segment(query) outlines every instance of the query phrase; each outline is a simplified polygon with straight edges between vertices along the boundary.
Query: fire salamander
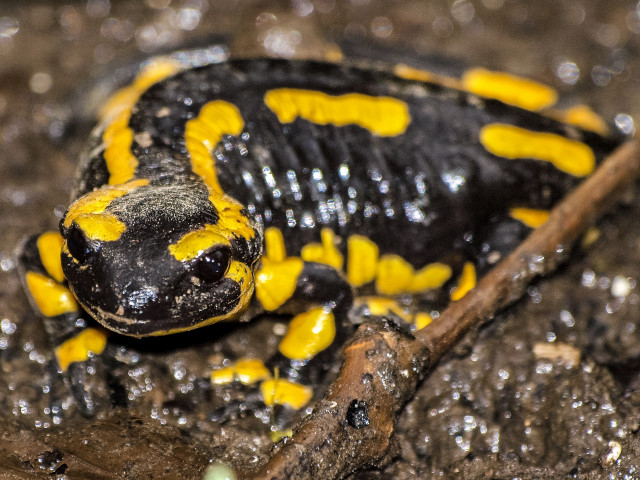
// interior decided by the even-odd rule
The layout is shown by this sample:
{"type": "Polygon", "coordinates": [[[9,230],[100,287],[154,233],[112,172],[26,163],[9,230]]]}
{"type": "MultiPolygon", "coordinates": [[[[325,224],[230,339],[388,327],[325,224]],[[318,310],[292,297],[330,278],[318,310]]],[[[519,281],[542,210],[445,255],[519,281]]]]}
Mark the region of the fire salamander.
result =
{"type": "Polygon", "coordinates": [[[435,320],[438,309],[473,289],[477,277],[546,218],[549,209],[621,141],[608,133],[606,124],[588,109],[553,110],[557,92],[536,82],[476,68],[458,78],[444,77],[403,65],[386,67],[272,59],[245,59],[188,68],[172,60],[159,60],[144,68],[132,84],[114,93],[101,111],[101,120],[82,156],[70,206],[60,221],[60,229],[27,239],[19,251],[25,288],[53,337],[59,370],[66,374],[80,409],[89,416],[95,411],[94,401],[81,380],[89,358],[104,352],[108,336],[84,312],[109,330],[135,337],[173,334],[230,319],[245,320],[267,311],[293,316],[275,357],[265,362],[247,357],[211,373],[213,384],[236,382],[253,385],[266,405],[298,410],[312,399],[311,385],[348,333],[348,319],[356,313],[399,317],[420,328],[435,320]],[[407,294],[423,294],[427,307],[414,308],[407,294]]]}

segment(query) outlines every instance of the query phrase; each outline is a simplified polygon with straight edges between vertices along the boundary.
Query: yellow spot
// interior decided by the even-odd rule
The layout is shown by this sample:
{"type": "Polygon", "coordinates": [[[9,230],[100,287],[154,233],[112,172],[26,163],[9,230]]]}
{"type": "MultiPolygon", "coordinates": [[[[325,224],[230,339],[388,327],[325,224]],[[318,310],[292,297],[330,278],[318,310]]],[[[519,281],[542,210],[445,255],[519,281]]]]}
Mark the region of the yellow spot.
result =
{"type": "Polygon", "coordinates": [[[269,227],[264,232],[266,252],[266,257],[272,262],[281,262],[287,257],[286,253],[286,249],[282,232],[277,228],[273,227],[269,227]]]}
{"type": "Polygon", "coordinates": [[[405,309],[393,299],[384,297],[370,296],[363,297],[357,297],[353,304],[357,307],[366,307],[370,315],[377,316],[383,316],[394,315],[405,321],[409,321],[410,317],[405,309]]]}
{"type": "Polygon", "coordinates": [[[315,262],[329,265],[338,270],[342,270],[343,260],[343,256],[336,247],[336,238],[334,232],[328,228],[323,228],[321,231],[321,244],[317,243],[311,243],[304,246],[301,250],[301,258],[308,262],[315,262]]]}
{"type": "Polygon", "coordinates": [[[427,265],[414,274],[408,288],[408,291],[413,293],[422,292],[442,287],[451,277],[452,273],[451,267],[442,263],[436,262],[427,265]]]}
{"type": "Polygon", "coordinates": [[[526,208],[513,208],[509,210],[509,215],[513,218],[521,222],[525,225],[531,228],[536,228],[540,226],[546,222],[549,216],[549,211],[547,210],[536,209],[526,208]]]}
{"type": "Polygon", "coordinates": [[[107,340],[107,334],[102,329],[87,328],[75,336],[67,340],[55,348],[55,355],[59,366],[63,372],[66,371],[71,363],[86,361],[92,355],[100,355],[104,350],[107,340]]]}
{"type": "Polygon", "coordinates": [[[571,175],[579,177],[585,176],[591,173],[595,166],[595,157],[593,152],[586,144],[551,133],[537,132],[506,124],[488,124],[481,129],[480,136],[480,141],[487,151],[495,155],[510,159],[524,159],[528,158],[550,162],[558,169],[571,175]]]}
{"type": "Polygon", "coordinates": [[[591,226],[585,233],[582,238],[580,243],[582,248],[586,249],[590,247],[600,238],[601,232],[597,227],[591,226]]]}
{"type": "Polygon", "coordinates": [[[60,254],[64,241],[61,235],[56,231],[48,231],[39,236],[37,240],[37,246],[41,261],[47,273],[55,280],[60,283],[64,281],[65,279],[61,263],[61,258],[60,254]]]}
{"type": "Polygon", "coordinates": [[[288,331],[280,343],[279,350],[283,355],[290,359],[297,360],[307,360],[313,357],[331,345],[335,337],[336,329],[334,316],[330,309],[322,307],[317,307],[297,315],[291,320],[288,331]]]}
{"type": "Polygon", "coordinates": [[[72,204],[65,215],[63,225],[68,228],[79,216],[103,214],[111,202],[116,199],[123,196],[132,191],[143,186],[148,185],[149,181],[146,179],[137,179],[121,185],[113,186],[105,186],[97,190],[84,195],[72,204]]]}
{"type": "Polygon", "coordinates": [[[415,328],[416,330],[420,330],[425,327],[431,323],[432,323],[432,317],[428,314],[424,312],[418,312],[414,317],[413,321],[414,321],[415,328]]]}
{"type": "Polygon", "coordinates": [[[280,123],[290,123],[299,117],[320,125],[332,124],[336,126],[342,126],[354,124],[366,129],[377,136],[395,136],[404,133],[410,122],[409,106],[404,102],[394,98],[382,96],[377,97],[354,93],[336,96],[332,96],[318,91],[282,88],[268,91],[264,99],[265,103],[278,117],[280,123]]]}
{"type": "Polygon", "coordinates": [[[312,389],[307,386],[282,379],[270,379],[261,383],[260,388],[265,405],[270,406],[277,404],[289,406],[295,410],[299,410],[309,403],[313,395],[312,389]]]}
{"type": "Polygon", "coordinates": [[[281,262],[273,262],[266,258],[262,258],[262,264],[255,276],[255,280],[256,296],[260,303],[266,310],[271,311],[275,310],[287,301],[293,294],[296,288],[298,278],[304,267],[304,262],[299,257],[290,257],[281,262]]]}
{"type": "Polygon", "coordinates": [[[214,158],[212,152],[222,139],[223,135],[230,135],[235,136],[239,135],[244,127],[244,121],[237,107],[229,102],[216,100],[203,105],[197,117],[188,121],[185,127],[185,137],[186,147],[190,155],[193,172],[201,177],[212,191],[221,192],[217,177],[214,158]]]}
{"type": "Polygon", "coordinates": [[[78,311],[78,304],[69,289],[57,283],[52,279],[44,275],[31,271],[26,273],[26,279],[27,287],[40,312],[47,317],[53,317],[67,313],[78,311]]]}
{"type": "Polygon", "coordinates": [[[149,64],[140,72],[131,85],[119,90],[113,94],[100,111],[100,116],[107,125],[103,134],[104,156],[109,176],[109,184],[114,185],[126,182],[133,178],[138,163],[131,151],[131,146],[133,138],[133,133],[129,127],[129,122],[132,108],[140,97],[150,86],[180,70],[180,63],[164,59],[149,64]]]}
{"type": "Polygon", "coordinates": [[[407,291],[413,277],[414,271],[413,267],[404,259],[397,255],[383,255],[379,260],[376,282],[376,292],[386,295],[393,295],[402,293],[407,291]]]}
{"type": "Polygon", "coordinates": [[[585,105],[577,105],[563,111],[553,112],[553,116],[564,122],[577,126],[585,130],[591,131],[599,134],[605,136],[609,133],[609,129],[605,121],[596,113],[587,106],[585,105]]]}
{"type": "Polygon", "coordinates": [[[451,268],[447,265],[438,262],[430,264],[415,272],[412,266],[405,260],[397,255],[383,255],[379,260],[376,282],[376,292],[386,295],[393,295],[403,293],[418,293],[441,287],[451,276],[451,268]]]}
{"type": "Polygon", "coordinates": [[[462,78],[462,82],[464,89],[481,96],[496,99],[508,104],[513,105],[529,110],[536,111],[550,106],[556,103],[558,96],[556,90],[546,85],[524,78],[501,72],[490,71],[480,68],[476,68],[466,71],[462,78]]]}
{"type": "Polygon", "coordinates": [[[270,373],[261,360],[255,359],[248,358],[238,360],[234,365],[220,369],[212,371],[211,376],[211,382],[217,385],[230,383],[234,381],[238,381],[243,384],[248,385],[270,378],[270,373]]]}
{"type": "Polygon", "coordinates": [[[462,273],[459,279],[458,284],[455,288],[451,293],[450,297],[452,301],[456,301],[462,298],[471,290],[476,286],[476,271],[474,265],[470,262],[466,262],[463,267],[462,273]]]}
{"type": "Polygon", "coordinates": [[[462,90],[463,88],[461,81],[455,78],[436,74],[422,69],[418,69],[404,64],[399,64],[394,67],[394,74],[401,78],[409,80],[413,80],[433,83],[447,87],[462,90]]]}
{"type": "Polygon", "coordinates": [[[338,45],[333,44],[329,46],[324,55],[325,60],[329,62],[338,63],[342,61],[344,57],[344,55],[338,45]]]}
{"type": "Polygon", "coordinates": [[[125,224],[119,220],[114,215],[107,213],[101,214],[86,214],[80,215],[75,218],[75,222],[89,239],[101,241],[114,241],[119,239],[126,229],[125,224]]]}
{"type": "Polygon", "coordinates": [[[366,237],[359,235],[353,235],[348,238],[347,245],[348,249],[347,268],[347,277],[350,284],[356,287],[359,287],[371,282],[375,279],[378,266],[379,249],[375,243],[366,237]]]}
{"type": "Polygon", "coordinates": [[[230,242],[223,236],[217,232],[216,225],[206,225],[201,229],[187,233],[179,240],[176,243],[169,245],[168,249],[173,256],[180,262],[185,262],[197,257],[214,246],[221,245],[229,246],[230,242]]]}

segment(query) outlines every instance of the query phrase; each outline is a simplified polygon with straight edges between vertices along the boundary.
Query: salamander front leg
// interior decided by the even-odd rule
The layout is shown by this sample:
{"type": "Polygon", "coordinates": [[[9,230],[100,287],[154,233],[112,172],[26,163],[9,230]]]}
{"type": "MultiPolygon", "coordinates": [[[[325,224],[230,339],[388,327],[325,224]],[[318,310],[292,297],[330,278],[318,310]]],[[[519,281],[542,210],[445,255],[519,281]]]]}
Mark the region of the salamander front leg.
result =
{"type": "Polygon", "coordinates": [[[60,262],[60,251],[63,240],[59,233],[52,231],[30,237],[23,242],[17,253],[21,278],[33,308],[42,316],[45,328],[53,346],[58,371],[64,375],[78,408],[83,415],[90,416],[95,414],[97,407],[88,380],[94,370],[93,357],[102,353],[107,345],[107,333],[101,328],[87,326],[87,315],[80,307],[71,292],[67,287],[60,262]]]}

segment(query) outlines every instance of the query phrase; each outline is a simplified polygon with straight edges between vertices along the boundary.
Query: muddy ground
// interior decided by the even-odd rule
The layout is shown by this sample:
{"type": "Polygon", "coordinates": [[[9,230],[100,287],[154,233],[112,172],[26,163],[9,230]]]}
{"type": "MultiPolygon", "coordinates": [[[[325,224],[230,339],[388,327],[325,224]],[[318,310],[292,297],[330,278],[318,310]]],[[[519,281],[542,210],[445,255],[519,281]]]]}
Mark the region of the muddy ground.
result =
{"type": "MultiPolygon", "coordinates": [[[[113,361],[96,363],[95,387],[103,390],[101,415],[91,421],[80,416],[51,366],[51,351],[38,319],[32,314],[17,277],[11,252],[24,235],[55,227],[67,203],[77,153],[91,125],[91,113],[98,100],[86,96],[104,78],[111,78],[148,54],[185,46],[224,41],[232,55],[271,55],[319,58],[343,43],[366,53],[373,42],[406,58],[437,53],[466,62],[528,76],[559,88],[566,104],[588,103],[607,120],[627,129],[640,112],[640,5],[632,1],[560,0],[473,0],[426,1],[340,0],[245,1],[185,0],[38,2],[2,1],[0,8],[0,433],[0,478],[199,478],[212,460],[251,470],[266,459],[271,445],[268,416],[253,416],[221,425],[210,420],[211,410],[244,393],[233,389],[213,389],[206,379],[209,371],[240,352],[264,358],[275,349],[283,323],[277,318],[240,326],[225,325],[166,339],[140,342],[115,338],[113,361]]],[[[638,269],[640,265],[639,193],[637,188],[624,194],[621,203],[599,222],[588,246],[579,246],[560,272],[529,287],[528,296],[470,336],[439,364],[398,419],[397,457],[387,468],[355,474],[360,479],[457,478],[473,479],[494,478],[640,478],[640,349],[638,269]]]]}

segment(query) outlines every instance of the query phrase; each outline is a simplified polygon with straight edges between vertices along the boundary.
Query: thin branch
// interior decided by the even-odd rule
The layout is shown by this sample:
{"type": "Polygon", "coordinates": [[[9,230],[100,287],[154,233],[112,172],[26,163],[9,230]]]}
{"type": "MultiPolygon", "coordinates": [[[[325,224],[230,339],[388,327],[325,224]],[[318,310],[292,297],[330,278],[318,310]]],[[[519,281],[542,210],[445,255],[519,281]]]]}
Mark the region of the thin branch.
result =
{"type": "Polygon", "coordinates": [[[383,464],[393,452],[394,421],[401,408],[413,395],[419,383],[443,354],[449,350],[464,333],[519,298],[534,277],[552,272],[575,241],[615,199],[618,193],[640,175],[640,148],[637,142],[631,140],[619,148],[604,161],[597,171],[571,193],[554,209],[546,223],[534,231],[518,248],[481,279],[477,287],[459,301],[450,305],[436,321],[411,337],[386,324],[363,324],[345,348],[341,373],[311,414],[296,428],[293,437],[277,444],[272,459],[250,478],[276,480],[321,478],[325,480],[341,478],[363,467],[383,464]]]}

